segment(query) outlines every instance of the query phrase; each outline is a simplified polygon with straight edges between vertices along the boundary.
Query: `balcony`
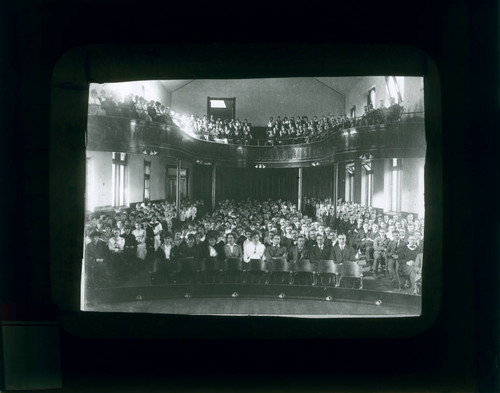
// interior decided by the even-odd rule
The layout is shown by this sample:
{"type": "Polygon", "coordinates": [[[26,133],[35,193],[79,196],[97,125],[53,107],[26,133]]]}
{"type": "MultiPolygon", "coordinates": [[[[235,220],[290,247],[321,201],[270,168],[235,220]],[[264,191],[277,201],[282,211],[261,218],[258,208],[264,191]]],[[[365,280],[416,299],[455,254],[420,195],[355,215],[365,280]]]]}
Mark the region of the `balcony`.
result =
{"type": "Polygon", "coordinates": [[[87,149],[98,151],[118,151],[139,154],[157,154],[193,160],[203,164],[217,164],[233,167],[245,167],[260,164],[270,168],[279,168],[312,166],[352,160],[358,158],[362,154],[370,154],[373,158],[412,157],[424,157],[426,148],[424,118],[416,116],[396,123],[363,126],[330,132],[324,139],[308,143],[272,146],[263,145],[261,140],[254,145],[225,144],[198,139],[187,134],[175,126],[122,117],[90,115],[88,119],[87,130],[87,149]]]}

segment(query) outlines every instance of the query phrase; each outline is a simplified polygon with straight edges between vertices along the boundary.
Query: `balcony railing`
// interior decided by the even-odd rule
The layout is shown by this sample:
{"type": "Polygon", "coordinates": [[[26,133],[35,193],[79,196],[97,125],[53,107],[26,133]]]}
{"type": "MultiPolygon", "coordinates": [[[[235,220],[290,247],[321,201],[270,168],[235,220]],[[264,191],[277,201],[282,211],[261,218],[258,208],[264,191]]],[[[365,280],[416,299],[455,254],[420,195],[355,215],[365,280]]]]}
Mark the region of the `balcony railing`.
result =
{"type": "Polygon", "coordinates": [[[207,164],[216,163],[238,167],[256,164],[263,164],[267,167],[297,167],[319,162],[323,164],[356,158],[361,154],[368,153],[375,157],[395,157],[424,156],[426,146],[423,117],[408,114],[407,120],[402,119],[395,123],[368,125],[330,132],[324,138],[306,143],[266,145],[249,145],[227,144],[198,139],[183,132],[176,126],[116,116],[108,116],[92,115],[88,117],[87,134],[87,146],[88,150],[119,151],[141,154],[160,154],[176,157],[194,159],[207,164]]]}
{"type": "MultiPolygon", "coordinates": [[[[159,127],[170,129],[174,127],[189,136],[203,141],[244,146],[265,146],[269,147],[294,145],[324,141],[337,132],[355,128],[360,130],[366,127],[381,126],[404,123],[419,122],[424,122],[424,112],[404,112],[400,113],[395,117],[386,115],[378,115],[355,117],[349,117],[342,123],[329,128],[321,132],[313,133],[306,135],[290,137],[279,137],[260,139],[237,138],[233,135],[221,136],[216,138],[208,133],[187,132],[180,127],[176,125],[174,120],[169,117],[161,116],[153,121],[142,120],[137,112],[126,108],[114,107],[110,117],[121,117],[163,126],[159,127]]],[[[97,105],[89,104],[89,116],[110,116],[102,109],[97,105]]]]}

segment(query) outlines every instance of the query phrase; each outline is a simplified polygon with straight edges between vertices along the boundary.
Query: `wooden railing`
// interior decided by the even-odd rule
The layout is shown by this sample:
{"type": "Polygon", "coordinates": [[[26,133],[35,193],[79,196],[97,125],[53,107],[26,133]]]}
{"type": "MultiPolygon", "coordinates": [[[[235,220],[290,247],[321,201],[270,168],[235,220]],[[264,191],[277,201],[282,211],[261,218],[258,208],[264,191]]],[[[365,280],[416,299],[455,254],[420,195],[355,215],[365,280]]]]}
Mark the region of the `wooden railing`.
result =
{"type": "Polygon", "coordinates": [[[387,124],[370,125],[330,132],[324,139],[313,141],[309,143],[285,144],[271,146],[227,144],[201,140],[184,133],[177,126],[113,116],[92,116],[88,116],[87,132],[87,146],[88,150],[107,151],[120,151],[141,154],[161,154],[174,157],[194,159],[206,164],[218,163],[223,165],[240,167],[257,164],[262,164],[272,167],[291,167],[308,166],[314,163],[324,164],[356,158],[363,153],[368,153],[375,157],[425,157],[425,131],[423,118],[414,117],[412,121],[403,121],[387,124]]]}

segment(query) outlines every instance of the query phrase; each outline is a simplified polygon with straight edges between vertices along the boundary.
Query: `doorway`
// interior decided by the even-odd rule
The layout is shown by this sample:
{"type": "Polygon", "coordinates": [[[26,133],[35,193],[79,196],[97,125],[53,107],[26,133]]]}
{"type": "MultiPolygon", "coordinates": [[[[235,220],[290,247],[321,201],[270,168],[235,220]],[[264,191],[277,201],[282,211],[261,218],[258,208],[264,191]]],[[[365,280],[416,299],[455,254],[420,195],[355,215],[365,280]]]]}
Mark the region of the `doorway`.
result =
{"type": "MultiPolygon", "coordinates": [[[[167,167],[166,192],[166,197],[168,201],[175,201],[177,193],[177,167],[167,167]]],[[[188,195],[188,170],[184,168],[181,168],[180,175],[180,196],[181,200],[186,199],[188,195]]]]}
{"type": "Polygon", "coordinates": [[[207,117],[210,119],[212,115],[216,121],[219,117],[222,121],[227,120],[234,120],[235,116],[235,102],[236,98],[223,98],[207,97],[207,117]]]}

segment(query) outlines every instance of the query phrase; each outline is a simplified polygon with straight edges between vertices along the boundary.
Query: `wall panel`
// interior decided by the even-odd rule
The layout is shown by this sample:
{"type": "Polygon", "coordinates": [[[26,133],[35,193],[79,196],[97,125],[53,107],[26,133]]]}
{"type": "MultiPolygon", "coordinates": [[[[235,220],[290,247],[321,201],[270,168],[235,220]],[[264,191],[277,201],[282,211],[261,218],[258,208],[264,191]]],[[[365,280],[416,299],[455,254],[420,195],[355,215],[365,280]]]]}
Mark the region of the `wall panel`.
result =
{"type": "Polygon", "coordinates": [[[283,79],[272,78],[268,79],[252,79],[223,81],[217,80],[196,80],[176,91],[171,93],[171,108],[177,112],[194,114],[201,117],[207,113],[207,96],[216,97],[236,97],[236,117],[241,120],[245,118],[255,126],[265,126],[270,116],[295,117],[299,115],[316,116],[326,115],[331,112],[337,115],[344,113],[344,96],[312,78],[291,78],[283,79]]]}

